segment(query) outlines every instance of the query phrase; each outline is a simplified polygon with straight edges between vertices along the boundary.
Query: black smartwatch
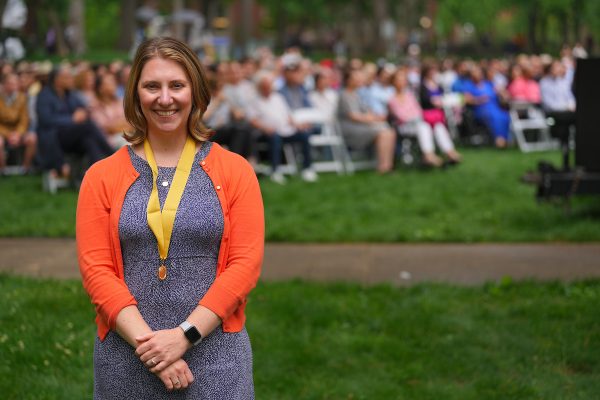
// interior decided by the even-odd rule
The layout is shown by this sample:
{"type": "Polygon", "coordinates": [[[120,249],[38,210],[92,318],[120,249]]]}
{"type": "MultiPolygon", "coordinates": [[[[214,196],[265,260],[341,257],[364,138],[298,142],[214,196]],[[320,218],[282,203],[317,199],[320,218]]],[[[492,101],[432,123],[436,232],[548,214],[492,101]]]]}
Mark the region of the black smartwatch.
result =
{"type": "Polygon", "coordinates": [[[183,321],[179,326],[183,331],[185,336],[192,345],[195,346],[201,342],[202,340],[202,336],[196,327],[188,322],[189,321],[183,321]]]}

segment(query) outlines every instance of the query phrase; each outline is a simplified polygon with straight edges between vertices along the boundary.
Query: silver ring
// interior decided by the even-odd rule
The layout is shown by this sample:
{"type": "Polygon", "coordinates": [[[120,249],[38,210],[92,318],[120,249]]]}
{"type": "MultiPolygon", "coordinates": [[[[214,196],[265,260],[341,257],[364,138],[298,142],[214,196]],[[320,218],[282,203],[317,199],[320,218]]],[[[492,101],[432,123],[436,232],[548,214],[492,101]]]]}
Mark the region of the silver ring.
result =
{"type": "Polygon", "coordinates": [[[155,360],[154,359],[153,357],[150,361],[152,364],[152,366],[156,366],[157,364],[155,360]]]}
{"type": "Polygon", "coordinates": [[[180,381],[178,380],[174,382],[174,384],[175,386],[180,385],[180,381]]]}

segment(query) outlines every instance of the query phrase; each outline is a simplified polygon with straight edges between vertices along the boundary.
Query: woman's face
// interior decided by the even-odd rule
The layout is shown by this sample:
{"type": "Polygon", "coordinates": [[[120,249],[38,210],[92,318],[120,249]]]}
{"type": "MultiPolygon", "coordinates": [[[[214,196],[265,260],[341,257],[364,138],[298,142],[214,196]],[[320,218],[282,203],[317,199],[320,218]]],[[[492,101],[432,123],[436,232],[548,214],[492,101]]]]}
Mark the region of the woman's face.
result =
{"type": "Polygon", "coordinates": [[[116,87],[116,81],[115,76],[111,74],[108,74],[102,78],[102,82],[100,86],[99,91],[102,96],[109,97],[115,97],[117,85],[116,87]]]}
{"type": "Polygon", "coordinates": [[[142,111],[147,121],[148,133],[155,132],[161,133],[187,131],[187,123],[193,103],[191,83],[183,67],[175,61],[169,59],[153,58],[145,64],[141,72],[137,90],[142,111]]]}
{"type": "Polygon", "coordinates": [[[92,70],[87,70],[85,73],[83,80],[83,89],[92,91],[94,89],[95,81],[95,74],[92,70]]]}
{"type": "Polygon", "coordinates": [[[399,92],[403,91],[407,86],[408,82],[407,78],[407,74],[403,71],[402,71],[395,73],[393,84],[396,90],[399,92]]]}
{"type": "Polygon", "coordinates": [[[471,76],[474,82],[478,83],[482,81],[483,79],[483,73],[480,67],[476,66],[474,66],[471,70],[471,76]]]}
{"type": "Polygon", "coordinates": [[[519,65],[515,65],[513,68],[512,73],[512,79],[516,79],[522,77],[522,71],[520,66],[519,65]]]}
{"type": "Polygon", "coordinates": [[[320,78],[317,83],[317,90],[322,91],[327,89],[331,87],[331,72],[327,71],[323,71],[320,78]]]}
{"type": "Polygon", "coordinates": [[[349,88],[354,89],[362,86],[364,82],[363,73],[363,72],[359,70],[356,70],[352,71],[347,85],[349,88]]]}

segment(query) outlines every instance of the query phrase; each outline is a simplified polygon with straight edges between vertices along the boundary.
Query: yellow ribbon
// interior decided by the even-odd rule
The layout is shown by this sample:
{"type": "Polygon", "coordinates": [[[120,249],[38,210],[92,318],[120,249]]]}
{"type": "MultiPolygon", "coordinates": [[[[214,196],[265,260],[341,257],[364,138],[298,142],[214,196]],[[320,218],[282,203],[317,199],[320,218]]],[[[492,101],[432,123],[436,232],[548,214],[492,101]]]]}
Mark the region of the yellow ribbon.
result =
{"type": "Polygon", "coordinates": [[[176,214],[184,190],[191,171],[195,155],[196,144],[192,137],[188,136],[181,155],[177,164],[176,171],[161,212],[157,186],[158,173],[158,169],[152,149],[147,139],[144,142],[144,149],[146,157],[152,171],[153,179],[153,184],[147,208],[147,221],[157,240],[160,259],[160,264],[158,272],[158,276],[160,280],[166,279],[166,267],[165,263],[167,257],[176,214]]]}

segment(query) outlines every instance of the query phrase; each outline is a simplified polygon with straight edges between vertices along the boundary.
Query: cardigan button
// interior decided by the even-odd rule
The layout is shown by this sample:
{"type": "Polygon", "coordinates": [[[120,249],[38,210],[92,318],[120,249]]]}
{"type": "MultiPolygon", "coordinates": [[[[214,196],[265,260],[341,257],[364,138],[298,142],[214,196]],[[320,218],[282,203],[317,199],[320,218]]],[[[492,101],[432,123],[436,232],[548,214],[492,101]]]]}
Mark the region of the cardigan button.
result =
{"type": "Polygon", "coordinates": [[[201,165],[203,166],[207,164],[206,163],[205,161],[201,161],[201,165]]]}
{"type": "Polygon", "coordinates": [[[217,190],[220,190],[221,188],[220,184],[219,186],[218,184],[216,187],[217,190]]]}

